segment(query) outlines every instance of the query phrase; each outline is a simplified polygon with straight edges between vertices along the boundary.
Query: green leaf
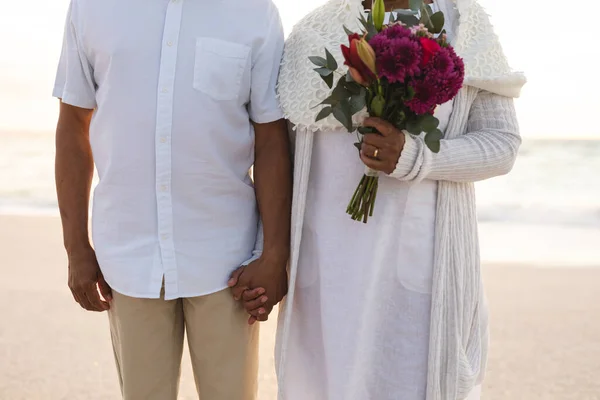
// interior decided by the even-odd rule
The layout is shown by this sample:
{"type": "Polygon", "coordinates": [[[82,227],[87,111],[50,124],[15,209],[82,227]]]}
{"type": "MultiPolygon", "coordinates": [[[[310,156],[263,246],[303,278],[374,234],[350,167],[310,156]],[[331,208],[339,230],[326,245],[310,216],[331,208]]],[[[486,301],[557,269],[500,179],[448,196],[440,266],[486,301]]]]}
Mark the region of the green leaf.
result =
{"type": "Polygon", "coordinates": [[[326,59],[327,63],[326,67],[333,71],[337,70],[338,68],[338,64],[337,62],[331,53],[326,49],[325,48],[326,55],[326,59]]]}
{"type": "Polygon", "coordinates": [[[353,115],[364,109],[366,106],[366,93],[361,93],[353,95],[350,99],[349,104],[350,106],[350,110],[352,114],[353,115]]]}
{"type": "Polygon", "coordinates": [[[333,113],[334,117],[350,132],[353,132],[352,115],[350,111],[350,107],[349,102],[345,100],[340,102],[333,107],[333,113]]]}
{"type": "Polygon", "coordinates": [[[396,18],[396,20],[401,22],[405,24],[409,27],[411,27],[415,26],[419,24],[419,20],[416,16],[408,14],[398,14],[396,18]]]}
{"type": "Polygon", "coordinates": [[[433,116],[428,114],[426,114],[420,118],[420,122],[419,124],[422,131],[425,132],[430,133],[435,131],[439,125],[439,120],[433,116]]]}
{"type": "Polygon", "coordinates": [[[436,34],[441,33],[443,30],[445,22],[445,18],[443,13],[441,12],[436,12],[435,14],[431,15],[430,19],[431,23],[433,29],[429,32],[436,34]]]}
{"type": "Polygon", "coordinates": [[[346,74],[345,79],[346,77],[346,82],[349,83],[355,83],[355,81],[349,71],[346,74]]]}
{"type": "Polygon", "coordinates": [[[349,36],[353,35],[354,34],[356,33],[350,30],[345,26],[343,26],[345,33],[349,36]]]}
{"type": "Polygon", "coordinates": [[[414,11],[417,12],[421,10],[423,3],[423,1],[421,0],[410,0],[409,3],[409,8],[414,11]]]}
{"type": "Polygon", "coordinates": [[[313,56],[309,57],[309,59],[312,63],[319,67],[326,67],[327,65],[327,61],[325,58],[317,56],[313,56]]]}
{"type": "Polygon", "coordinates": [[[345,89],[352,95],[358,94],[363,92],[362,91],[364,90],[363,86],[362,86],[355,82],[348,82],[347,79],[344,83],[344,85],[345,89]]]}
{"type": "Polygon", "coordinates": [[[440,146],[440,141],[443,137],[443,136],[442,132],[438,129],[434,131],[429,133],[425,136],[425,142],[428,148],[434,153],[439,153],[441,145],[440,146]]]}
{"type": "Polygon", "coordinates": [[[329,106],[325,107],[318,113],[315,123],[327,117],[332,114],[333,110],[333,108],[329,106]]]}
{"type": "Polygon", "coordinates": [[[361,15],[360,19],[359,20],[365,29],[366,33],[366,40],[368,41],[374,36],[378,33],[378,32],[373,23],[368,21],[361,15]]]}
{"type": "Polygon", "coordinates": [[[420,125],[418,120],[408,120],[406,124],[406,130],[410,133],[414,135],[420,135],[422,132],[420,125]]]}
{"type": "Polygon", "coordinates": [[[333,71],[328,68],[324,67],[320,67],[322,68],[317,68],[313,70],[322,76],[327,76],[333,74],[333,71]]]}
{"type": "Polygon", "coordinates": [[[371,110],[376,117],[381,117],[383,113],[385,105],[385,100],[382,96],[378,95],[377,94],[371,103],[371,110]]]}
{"type": "Polygon", "coordinates": [[[324,76],[322,74],[321,77],[325,82],[330,89],[333,87],[334,75],[332,74],[324,76]]]}
{"type": "Polygon", "coordinates": [[[372,127],[371,127],[362,126],[357,129],[360,134],[364,135],[369,134],[378,133],[376,129],[372,127]]]}
{"type": "Polygon", "coordinates": [[[333,106],[337,104],[340,100],[333,97],[335,96],[329,96],[318,105],[331,105],[333,106]]]}

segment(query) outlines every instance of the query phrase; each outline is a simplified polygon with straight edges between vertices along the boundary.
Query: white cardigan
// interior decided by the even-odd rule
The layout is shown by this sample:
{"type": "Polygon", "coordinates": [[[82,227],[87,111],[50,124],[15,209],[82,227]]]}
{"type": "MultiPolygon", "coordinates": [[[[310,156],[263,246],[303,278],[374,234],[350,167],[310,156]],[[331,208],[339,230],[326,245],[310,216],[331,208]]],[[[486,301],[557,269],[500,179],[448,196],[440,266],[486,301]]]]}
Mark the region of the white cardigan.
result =
{"type": "MultiPolygon", "coordinates": [[[[481,280],[474,189],[473,182],[508,173],[512,167],[520,144],[516,115],[511,97],[517,96],[525,81],[524,76],[510,70],[485,12],[475,0],[457,0],[456,7],[452,0],[439,0],[437,5],[445,13],[454,33],[453,45],[466,62],[466,85],[455,100],[453,113],[438,155],[431,153],[421,138],[408,137],[403,153],[393,176],[405,181],[419,181],[426,178],[439,181],[437,208],[427,400],[463,400],[483,378],[487,356],[488,325],[481,280]]],[[[327,96],[328,90],[312,70],[308,56],[321,54],[326,46],[340,62],[339,44],[345,41],[342,25],[357,29],[355,18],[362,11],[361,0],[333,0],[308,15],[296,26],[287,43],[280,75],[279,92],[281,103],[287,117],[296,128],[294,184],[289,294],[281,306],[277,338],[276,359],[279,385],[284,388],[286,376],[285,363],[298,264],[314,135],[316,131],[339,129],[340,125],[330,117],[315,124],[316,105],[327,96]]]]}

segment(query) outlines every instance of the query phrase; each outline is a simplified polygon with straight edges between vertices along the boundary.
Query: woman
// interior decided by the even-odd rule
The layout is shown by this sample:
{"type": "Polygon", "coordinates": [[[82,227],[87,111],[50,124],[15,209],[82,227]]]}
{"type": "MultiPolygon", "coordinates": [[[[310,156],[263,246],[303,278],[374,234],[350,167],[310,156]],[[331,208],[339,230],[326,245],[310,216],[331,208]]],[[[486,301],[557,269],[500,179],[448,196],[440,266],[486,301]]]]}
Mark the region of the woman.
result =
{"type": "MultiPolygon", "coordinates": [[[[308,57],[330,49],[341,64],[339,45],[347,40],[342,26],[359,29],[356,19],[366,6],[361,0],[332,0],[300,21],[287,42],[280,78],[279,89],[282,106],[296,133],[294,199],[290,290],[280,318],[277,353],[280,399],[290,400],[478,400],[486,362],[488,324],[481,283],[473,182],[508,173],[514,162],[520,142],[513,101],[525,82],[523,75],[511,72],[486,14],[476,0],[439,0],[433,5],[446,15],[446,28],[456,51],[465,59],[466,85],[452,102],[440,106],[435,113],[445,134],[439,154],[431,153],[421,138],[408,136],[378,121],[369,120],[365,124],[388,130],[391,140],[376,146],[363,145],[360,160],[352,144],[355,138],[331,117],[315,123],[315,116],[329,91],[314,72],[308,57]],[[366,164],[382,171],[375,215],[366,225],[352,221],[344,211],[366,164]]],[[[388,9],[407,8],[407,1],[387,1],[388,9]]]]}

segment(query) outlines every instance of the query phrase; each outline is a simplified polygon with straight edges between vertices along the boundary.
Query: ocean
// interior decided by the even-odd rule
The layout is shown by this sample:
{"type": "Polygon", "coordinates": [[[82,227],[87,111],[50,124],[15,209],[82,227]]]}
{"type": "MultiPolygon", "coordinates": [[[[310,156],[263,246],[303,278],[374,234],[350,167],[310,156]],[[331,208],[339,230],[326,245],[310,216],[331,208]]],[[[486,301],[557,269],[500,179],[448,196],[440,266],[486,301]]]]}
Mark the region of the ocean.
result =
{"type": "MultiPolygon", "coordinates": [[[[511,174],[476,184],[483,260],[490,262],[526,263],[541,266],[600,266],[600,140],[524,140],[517,162],[511,174]]],[[[54,140],[52,134],[0,133],[0,214],[39,215],[58,215],[54,184],[54,140]]]]}

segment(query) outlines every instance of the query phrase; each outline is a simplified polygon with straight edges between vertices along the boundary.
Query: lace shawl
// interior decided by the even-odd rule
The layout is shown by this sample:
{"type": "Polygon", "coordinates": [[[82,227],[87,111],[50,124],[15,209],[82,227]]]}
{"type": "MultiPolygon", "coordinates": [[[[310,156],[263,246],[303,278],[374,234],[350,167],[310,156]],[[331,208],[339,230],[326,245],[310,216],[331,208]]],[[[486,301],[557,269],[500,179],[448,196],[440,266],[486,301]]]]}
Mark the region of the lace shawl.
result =
{"type": "MultiPolygon", "coordinates": [[[[340,129],[342,125],[332,116],[315,123],[316,116],[320,109],[319,105],[331,91],[314,71],[314,67],[307,57],[317,55],[323,55],[326,47],[334,56],[340,65],[344,63],[339,45],[347,41],[342,25],[357,31],[361,28],[357,17],[364,11],[361,0],[331,0],[305,17],[295,26],[286,43],[279,79],[278,93],[286,118],[296,127],[305,127],[312,131],[340,129]]],[[[441,0],[436,2],[446,16],[451,41],[456,51],[465,61],[465,85],[474,87],[509,97],[518,97],[525,80],[524,75],[511,69],[501,47],[499,40],[483,7],[475,0],[441,0]]]]}

